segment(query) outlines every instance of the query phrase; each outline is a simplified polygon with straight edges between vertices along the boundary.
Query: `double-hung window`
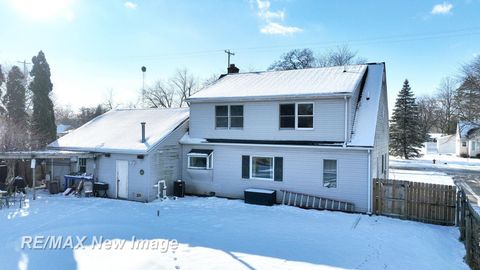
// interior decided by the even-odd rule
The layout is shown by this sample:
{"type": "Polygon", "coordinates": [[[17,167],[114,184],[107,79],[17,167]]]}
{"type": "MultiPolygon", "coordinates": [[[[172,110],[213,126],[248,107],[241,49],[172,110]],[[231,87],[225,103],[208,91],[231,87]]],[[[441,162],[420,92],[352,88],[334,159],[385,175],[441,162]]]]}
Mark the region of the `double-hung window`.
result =
{"type": "Polygon", "coordinates": [[[241,171],[243,179],[267,180],[274,181],[283,181],[283,157],[256,156],[242,155],[242,167],[241,171]]]}
{"type": "Polygon", "coordinates": [[[331,188],[336,188],[337,186],[337,160],[324,160],[323,163],[323,183],[324,187],[331,188]]]}
{"type": "Polygon", "coordinates": [[[272,157],[260,157],[252,156],[251,159],[251,178],[257,179],[272,180],[273,180],[274,172],[274,158],[272,157]]]}
{"type": "Polygon", "coordinates": [[[86,173],[87,163],[86,158],[79,158],[78,161],[78,172],[82,173],[86,173]]]}
{"type": "Polygon", "coordinates": [[[216,105],[215,108],[215,127],[218,129],[239,129],[243,128],[244,122],[244,114],[243,105],[216,105]]]}
{"type": "Polygon", "coordinates": [[[280,104],[279,111],[279,121],[280,129],[313,129],[314,105],[314,103],[309,102],[307,103],[298,103],[280,104]]]}
{"type": "Polygon", "coordinates": [[[204,170],[213,168],[213,150],[197,149],[193,149],[187,154],[188,160],[188,168],[191,169],[202,169],[204,170]]]}

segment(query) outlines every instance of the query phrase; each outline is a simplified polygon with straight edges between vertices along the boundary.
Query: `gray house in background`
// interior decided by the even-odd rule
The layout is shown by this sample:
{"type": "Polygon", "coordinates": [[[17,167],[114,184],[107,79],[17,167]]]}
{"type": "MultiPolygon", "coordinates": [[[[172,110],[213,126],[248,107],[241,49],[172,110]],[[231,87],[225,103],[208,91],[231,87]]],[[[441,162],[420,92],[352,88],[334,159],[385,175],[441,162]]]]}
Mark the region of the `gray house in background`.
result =
{"type": "MultiPolygon", "coordinates": [[[[186,132],[188,127],[188,119],[189,111],[187,107],[179,109],[135,109],[113,110],[102,115],[60,138],[47,147],[53,150],[63,150],[94,153],[96,158],[80,158],[74,161],[76,165],[74,171],[93,174],[96,181],[104,182],[109,184],[108,196],[112,198],[118,198],[141,201],[151,201],[155,199],[157,194],[157,188],[153,186],[160,180],[165,180],[168,188],[172,188],[172,182],[180,178],[181,151],[179,141],[186,132]]],[[[68,174],[72,167],[68,163],[66,168],[53,168],[54,173],[68,174]]]]}
{"type": "MultiPolygon", "coordinates": [[[[388,177],[388,112],[385,67],[384,63],[284,71],[241,73],[233,66],[229,68],[230,73],[222,77],[212,85],[188,98],[190,105],[189,132],[179,141],[182,145],[182,179],[186,181],[187,192],[195,194],[213,194],[226,197],[243,198],[244,190],[250,188],[261,188],[280,191],[286,190],[354,203],[357,212],[372,212],[372,177],[388,177]]],[[[281,192],[277,192],[277,201],[281,201],[281,192]]]]}
{"type": "Polygon", "coordinates": [[[456,140],[456,155],[464,157],[477,157],[480,153],[480,123],[471,122],[463,121],[459,121],[457,125],[456,140]]]}

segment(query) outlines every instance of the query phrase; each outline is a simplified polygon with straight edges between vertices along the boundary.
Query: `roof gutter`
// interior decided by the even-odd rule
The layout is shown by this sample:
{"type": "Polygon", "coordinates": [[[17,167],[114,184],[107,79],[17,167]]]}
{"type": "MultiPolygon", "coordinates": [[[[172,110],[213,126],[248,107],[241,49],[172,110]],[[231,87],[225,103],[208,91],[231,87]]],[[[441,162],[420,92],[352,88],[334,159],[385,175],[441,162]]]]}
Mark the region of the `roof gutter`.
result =
{"type": "Polygon", "coordinates": [[[186,101],[191,103],[212,102],[224,102],[255,101],[267,101],[290,100],[315,99],[316,98],[332,98],[351,97],[353,94],[353,92],[338,92],[336,93],[329,93],[321,94],[317,93],[313,94],[285,95],[280,95],[258,96],[251,96],[219,97],[213,97],[187,98],[186,101]]]}
{"type": "Polygon", "coordinates": [[[359,150],[363,151],[373,149],[373,147],[369,146],[358,146],[342,147],[342,145],[334,146],[323,146],[301,145],[290,145],[268,144],[262,144],[240,143],[213,143],[209,142],[195,143],[191,143],[186,142],[180,144],[189,145],[207,145],[214,146],[218,145],[227,146],[231,146],[254,147],[270,147],[279,148],[277,147],[284,148],[296,148],[313,149],[311,148],[318,149],[334,149],[339,150],[337,149],[354,150],[359,150]]]}

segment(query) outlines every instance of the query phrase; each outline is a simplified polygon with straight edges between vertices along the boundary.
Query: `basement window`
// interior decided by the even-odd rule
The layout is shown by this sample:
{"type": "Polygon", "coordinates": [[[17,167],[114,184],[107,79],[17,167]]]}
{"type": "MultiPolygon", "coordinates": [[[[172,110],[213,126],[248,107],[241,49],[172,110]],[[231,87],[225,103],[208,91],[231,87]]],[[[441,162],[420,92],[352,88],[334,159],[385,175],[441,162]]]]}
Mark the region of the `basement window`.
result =
{"type": "Polygon", "coordinates": [[[213,150],[199,149],[193,149],[187,154],[188,158],[188,168],[191,169],[202,169],[204,170],[213,168],[213,150]]]}

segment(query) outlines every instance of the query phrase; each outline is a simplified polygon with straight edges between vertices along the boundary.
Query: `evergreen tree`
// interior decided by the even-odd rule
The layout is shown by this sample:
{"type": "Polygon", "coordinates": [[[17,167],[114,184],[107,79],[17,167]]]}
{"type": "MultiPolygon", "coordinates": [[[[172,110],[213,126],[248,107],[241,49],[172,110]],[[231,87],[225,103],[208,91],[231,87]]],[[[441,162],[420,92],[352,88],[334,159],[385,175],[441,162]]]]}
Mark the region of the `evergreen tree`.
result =
{"type": "Polygon", "coordinates": [[[2,66],[0,64],[0,98],[2,94],[1,89],[1,87],[3,83],[5,80],[4,75],[2,70],[2,66]]]}
{"type": "Polygon", "coordinates": [[[6,133],[4,137],[3,145],[4,151],[19,150],[23,150],[27,149],[28,133],[27,115],[25,106],[26,98],[26,90],[24,84],[24,76],[20,69],[16,66],[13,66],[9,72],[6,84],[6,92],[3,100],[6,110],[6,133]]]}
{"type": "MultiPolygon", "coordinates": [[[[3,93],[2,88],[2,86],[5,81],[5,78],[2,70],[2,66],[0,64],[0,96],[1,98],[3,93]]],[[[2,114],[6,112],[5,111],[2,105],[0,105],[0,115],[4,115],[2,114]]]]}
{"type": "Polygon", "coordinates": [[[56,139],[56,128],[53,104],[50,98],[50,94],[52,90],[53,86],[50,79],[51,74],[49,66],[42,51],[40,51],[37,56],[32,57],[33,68],[29,74],[34,78],[29,87],[32,92],[33,109],[32,122],[32,135],[34,142],[34,148],[44,148],[49,143],[56,139]]]}
{"type": "Polygon", "coordinates": [[[9,72],[7,81],[6,86],[6,93],[3,99],[7,112],[7,118],[15,123],[26,123],[27,115],[25,106],[26,98],[26,92],[24,84],[24,76],[19,67],[13,66],[9,72]]]}
{"type": "Polygon", "coordinates": [[[391,121],[390,130],[390,150],[392,155],[402,157],[406,159],[418,157],[419,155],[419,148],[421,148],[423,143],[419,121],[418,109],[413,92],[411,90],[408,80],[405,80],[403,87],[399,93],[396,102],[391,121]]]}

